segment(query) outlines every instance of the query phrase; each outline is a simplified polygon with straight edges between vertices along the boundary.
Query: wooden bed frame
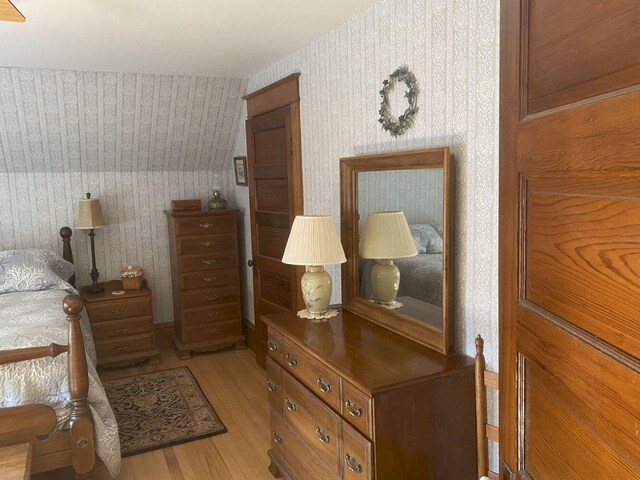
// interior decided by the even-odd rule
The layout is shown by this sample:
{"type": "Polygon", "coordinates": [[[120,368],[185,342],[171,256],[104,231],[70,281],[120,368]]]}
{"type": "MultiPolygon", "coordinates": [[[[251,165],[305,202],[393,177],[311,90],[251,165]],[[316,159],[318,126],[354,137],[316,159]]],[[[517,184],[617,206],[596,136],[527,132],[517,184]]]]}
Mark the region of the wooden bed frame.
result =
{"type": "MultiPolygon", "coordinates": [[[[80,320],[84,302],[78,295],[69,295],[64,298],[62,307],[69,322],[69,336],[68,345],[53,344],[46,346],[0,351],[0,365],[46,357],[55,357],[64,352],[68,352],[68,385],[72,404],[70,416],[69,429],[55,432],[56,416],[51,407],[39,404],[5,408],[0,408],[0,447],[8,445],[29,442],[33,445],[32,474],[72,466],[76,479],[89,479],[93,477],[95,461],[95,444],[93,418],[87,400],[89,386],[88,369],[80,320]]],[[[73,256],[70,243],[72,232],[69,227],[63,227],[60,231],[63,244],[63,258],[73,264],[73,256]]],[[[70,280],[71,285],[75,284],[75,274],[70,280]]]]}

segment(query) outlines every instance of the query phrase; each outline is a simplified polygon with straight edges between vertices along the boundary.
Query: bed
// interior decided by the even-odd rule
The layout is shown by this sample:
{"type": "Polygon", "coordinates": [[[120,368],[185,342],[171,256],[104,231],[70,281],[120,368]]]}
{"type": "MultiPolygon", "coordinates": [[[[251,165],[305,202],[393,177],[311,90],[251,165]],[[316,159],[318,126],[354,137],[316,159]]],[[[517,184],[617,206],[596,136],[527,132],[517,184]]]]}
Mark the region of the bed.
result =
{"type": "Polygon", "coordinates": [[[64,243],[63,258],[51,252],[36,250],[24,250],[0,252],[0,393],[0,446],[17,443],[30,442],[33,446],[32,472],[36,473],[71,466],[77,479],[92,478],[96,452],[113,477],[118,475],[120,468],[120,452],[116,420],[96,371],[95,349],[88,321],[83,311],[84,305],[73,286],[73,270],[70,244],[71,230],[66,227],[60,231],[64,243]]]}

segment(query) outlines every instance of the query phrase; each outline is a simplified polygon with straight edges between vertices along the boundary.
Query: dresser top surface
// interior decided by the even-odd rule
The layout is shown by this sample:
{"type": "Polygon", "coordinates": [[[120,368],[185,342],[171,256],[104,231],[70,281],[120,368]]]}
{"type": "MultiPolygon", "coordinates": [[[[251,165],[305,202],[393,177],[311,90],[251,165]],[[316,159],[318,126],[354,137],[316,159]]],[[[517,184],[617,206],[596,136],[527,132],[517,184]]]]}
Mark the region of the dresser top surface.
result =
{"type": "Polygon", "coordinates": [[[237,215],[240,211],[233,209],[199,209],[195,210],[165,210],[162,212],[166,215],[173,217],[191,217],[212,216],[237,215]]]}
{"type": "Polygon", "coordinates": [[[473,369],[474,360],[466,355],[453,355],[445,356],[409,340],[348,311],[343,311],[341,314],[324,322],[314,322],[297,317],[296,312],[286,312],[262,317],[270,327],[277,329],[304,347],[307,351],[368,393],[372,394],[405,384],[428,380],[443,375],[451,374],[456,370],[473,369]]]}
{"type": "Polygon", "coordinates": [[[145,280],[141,288],[136,290],[125,290],[123,294],[115,295],[111,292],[118,291],[123,291],[121,280],[112,280],[104,283],[104,292],[96,293],[90,293],[86,291],[86,286],[81,287],[80,291],[85,303],[96,303],[112,301],[125,300],[144,297],[149,295],[150,291],[145,280]]]}

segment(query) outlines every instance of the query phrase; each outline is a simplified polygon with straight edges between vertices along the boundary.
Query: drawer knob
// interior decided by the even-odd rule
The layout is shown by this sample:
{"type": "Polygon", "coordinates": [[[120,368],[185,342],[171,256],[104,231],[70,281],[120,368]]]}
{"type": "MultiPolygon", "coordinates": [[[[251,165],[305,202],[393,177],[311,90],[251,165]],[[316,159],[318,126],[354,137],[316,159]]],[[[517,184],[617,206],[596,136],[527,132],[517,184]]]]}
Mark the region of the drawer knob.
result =
{"type": "Polygon", "coordinates": [[[297,406],[296,403],[291,400],[287,397],[284,402],[287,409],[292,412],[297,410],[297,406]]]}
{"type": "Polygon", "coordinates": [[[121,315],[126,313],[127,312],[127,308],[125,307],[121,308],[116,308],[112,310],[112,314],[117,315],[121,315]]]}
{"type": "Polygon", "coordinates": [[[128,331],[128,327],[120,327],[122,328],[117,328],[112,331],[115,333],[120,333],[128,331]]]}
{"type": "Polygon", "coordinates": [[[210,335],[215,335],[219,333],[221,329],[215,328],[209,330],[208,329],[206,333],[210,335]]]}
{"type": "Polygon", "coordinates": [[[212,223],[202,223],[198,225],[203,229],[208,229],[214,226],[214,224],[212,223]]]}
{"type": "Polygon", "coordinates": [[[348,399],[345,404],[350,415],[356,417],[360,417],[362,414],[362,408],[358,407],[354,402],[348,399]]]}
{"type": "Polygon", "coordinates": [[[354,456],[353,458],[348,452],[345,456],[345,462],[347,466],[352,472],[357,473],[362,473],[362,465],[357,462],[354,456]]]}
{"type": "Polygon", "coordinates": [[[218,299],[218,296],[216,295],[212,295],[214,296],[209,296],[205,297],[205,300],[208,301],[214,301],[218,299]]]}
{"type": "Polygon", "coordinates": [[[298,365],[298,361],[296,357],[289,353],[288,353],[286,357],[287,358],[287,362],[290,366],[294,367],[298,365]]]}
{"type": "Polygon", "coordinates": [[[318,378],[317,383],[318,386],[321,392],[325,393],[329,393],[331,390],[331,385],[325,380],[321,378],[318,378]]]}
{"type": "Polygon", "coordinates": [[[278,344],[274,341],[270,339],[269,339],[267,343],[268,349],[273,352],[274,350],[275,352],[278,348],[278,344]]]}
{"type": "Polygon", "coordinates": [[[210,247],[215,245],[215,242],[213,241],[203,241],[205,242],[201,242],[201,246],[206,247],[210,247]]]}
{"type": "Polygon", "coordinates": [[[216,263],[216,259],[205,259],[207,260],[202,260],[202,262],[201,263],[205,265],[211,265],[216,263]]]}
{"type": "Polygon", "coordinates": [[[273,439],[275,443],[280,444],[284,441],[283,440],[279,433],[275,431],[272,432],[273,439]]]}
{"type": "Polygon", "coordinates": [[[274,392],[277,390],[277,386],[270,380],[269,381],[268,379],[267,384],[268,391],[273,393],[274,392]]]}
{"type": "Polygon", "coordinates": [[[128,343],[123,345],[120,345],[114,348],[118,351],[123,351],[128,349],[129,347],[128,343]]]}
{"type": "Polygon", "coordinates": [[[207,283],[212,283],[216,281],[218,279],[215,277],[205,277],[204,276],[203,281],[207,283]]]}
{"type": "Polygon", "coordinates": [[[316,429],[316,434],[322,443],[329,443],[330,439],[330,437],[319,425],[316,429]]]}
{"type": "Polygon", "coordinates": [[[210,318],[217,317],[219,314],[219,312],[215,311],[217,312],[210,312],[205,314],[206,317],[210,318]]]}

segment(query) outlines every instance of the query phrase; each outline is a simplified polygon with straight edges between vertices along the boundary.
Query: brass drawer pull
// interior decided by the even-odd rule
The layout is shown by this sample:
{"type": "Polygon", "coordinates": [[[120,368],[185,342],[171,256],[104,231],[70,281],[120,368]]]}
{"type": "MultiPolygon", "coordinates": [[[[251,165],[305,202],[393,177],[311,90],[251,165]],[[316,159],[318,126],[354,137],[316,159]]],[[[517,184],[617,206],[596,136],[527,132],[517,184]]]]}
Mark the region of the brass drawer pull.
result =
{"type": "Polygon", "coordinates": [[[210,312],[205,314],[206,317],[209,318],[217,317],[219,314],[219,312],[215,311],[217,312],[210,312]]]}
{"type": "Polygon", "coordinates": [[[329,393],[331,390],[331,386],[329,382],[321,378],[318,378],[317,383],[318,386],[321,392],[325,393],[329,393]]]}
{"type": "Polygon", "coordinates": [[[117,308],[113,309],[111,313],[115,315],[121,315],[126,313],[127,312],[127,308],[125,307],[123,308],[117,308]]]}
{"type": "Polygon", "coordinates": [[[204,276],[203,281],[207,283],[212,283],[216,281],[218,279],[215,277],[205,277],[204,276]]]}
{"type": "Polygon", "coordinates": [[[276,442],[274,443],[280,444],[284,441],[283,440],[279,433],[275,431],[273,431],[272,434],[273,436],[273,440],[276,442]]]}
{"type": "Polygon", "coordinates": [[[274,350],[275,352],[278,348],[278,344],[274,341],[270,339],[269,339],[267,343],[268,349],[273,352],[274,350]]]}
{"type": "Polygon", "coordinates": [[[120,327],[122,328],[117,328],[112,331],[115,333],[120,333],[128,331],[128,327],[120,327]]]}
{"type": "Polygon", "coordinates": [[[316,429],[316,434],[322,443],[329,443],[330,439],[330,437],[319,425],[316,429]]]}
{"type": "Polygon", "coordinates": [[[212,329],[206,331],[206,333],[210,335],[215,335],[219,333],[221,329],[215,328],[212,329]]]}
{"type": "Polygon", "coordinates": [[[211,265],[216,263],[216,259],[205,259],[207,260],[202,260],[202,262],[201,263],[205,265],[211,265]]]}
{"type": "Polygon", "coordinates": [[[216,295],[212,295],[214,296],[209,296],[205,297],[205,300],[208,301],[214,301],[218,299],[218,296],[216,295]]]}
{"type": "Polygon", "coordinates": [[[128,349],[129,347],[129,345],[128,344],[124,344],[116,347],[114,348],[118,351],[123,351],[128,349]]]}
{"type": "Polygon", "coordinates": [[[297,410],[297,406],[295,402],[292,401],[287,397],[284,402],[286,407],[288,410],[293,412],[297,410]]]}
{"type": "Polygon", "coordinates": [[[214,226],[214,224],[212,223],[202,223],[198,225],[203,229],[208,229],[214,226]]]}
{"type": "Polygon", "coordinates": [[[215,242],[213,241],[203,241],[205,242],[201,242],[201,246],[206,247],[210,247],[215,245],[215,242]]]}
{"type": "Polygon", "coordinates": [[[362,408],[358,407],[354,402],[348,399],[345,404],[347,408],[350,415],[355,417],[359,417],[363,414],[362,408]]]}
{"type": "Polygon", "coordinates": [[[348,452],[345,456],[345,462],[347,466],[352,472],[357,473],[362,473],[362,465],[358,463],[357,462],[354,456],[353,458],[348,452]]]}
{"type": "Polygon", "coordinates": [[[286,357],[287,358],[287,362],[290,366],[294,367],[298,365],[298,361],[296,357],[289,353],[288,353],[286,357]]]}
{"type": "Polygon", "coordinates": [[[267,387],[268,391],[273,393],[274,392],[277,390],[277,386],[270,380],[268,380],[267,383],[267,387]]]}

